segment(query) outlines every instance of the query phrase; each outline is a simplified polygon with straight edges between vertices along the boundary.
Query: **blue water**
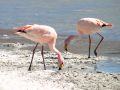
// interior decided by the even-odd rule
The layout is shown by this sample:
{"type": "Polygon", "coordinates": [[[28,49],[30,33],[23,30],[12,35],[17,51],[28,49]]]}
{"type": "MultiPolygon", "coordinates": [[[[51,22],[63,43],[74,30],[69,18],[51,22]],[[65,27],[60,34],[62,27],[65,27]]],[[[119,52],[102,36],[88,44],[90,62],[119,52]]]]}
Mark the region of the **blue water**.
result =
{"type": "Polygon", "coordinates": [[[120,59],[118,60],[111,60],[99,61],[97,64],[97,69],[95,70],[102,72],[116,73],[120,73],[120,59]]]}
{"type": "Polygon", "coordinates": [[[120,41],[120,0],[0,0],[0,28],[8,29],[19,26],[27,24],[33,24],[33,23],[50,25],[54,27],[58,33],[59,35],[63,35],[76,34],[75,27],[76,22],[81,18],[86,17],[90,17],[99,18],[105,21],[107,21],[113,24],[114,26],[111,28],[107,28],[101,32],[104,36],[106,40],[115,40],[120,41]]]}

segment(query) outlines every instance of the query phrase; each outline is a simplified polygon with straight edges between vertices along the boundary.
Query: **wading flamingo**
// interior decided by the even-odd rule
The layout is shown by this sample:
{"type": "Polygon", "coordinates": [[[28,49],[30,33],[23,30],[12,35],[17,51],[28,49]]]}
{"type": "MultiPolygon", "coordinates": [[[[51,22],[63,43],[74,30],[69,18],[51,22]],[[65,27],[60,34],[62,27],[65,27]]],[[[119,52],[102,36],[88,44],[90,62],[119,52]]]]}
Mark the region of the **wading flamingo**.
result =
{"type": "MultiPolygon", "coordinates": [[[[56,44],[57,34],[54,28],[53,28],[49,26],[43,25],[34,24],[32,25],[26,25],[22,27],[16,28],[17,32],[16,30],[16,34],[17,34],[33,41],[37,43],[34,49],[33,48],[33,52],[31,62],[28,70],[31,71],[31,67],[32,65],[33,59],[35,52],[36,49],[38,45],[38,43],[43,44],[45,43],[48,44],[50,50],[56,53],[58,57],[59,70],[61,70],[63,66],[64,62],[64,58],[63,58],[61,53],[55,46],[56,44]]],[[[41,53],[44,65],[44,69],[46,69],[45,63],[44,61],[44,57],[43,50],[44,48],[42,44],[42,48],[41,53]]]]}
{"type": "MultiPolygon", "coordinates": [[[[97,56],[97,50],[102,41],[103,41],[104,37],[100,34],[97,32],[101,31],[99,30],[103,28],[103,27],[112,26],[112,24],[110,24],[101,20],[94,18],[84,18],[80,19],[77,23],[77,24],[76,28],[78,33],[81,34],[88,35],[89,37],[89,49],[88,58],[90,58],[91,43],[91,39],[90,34],[97,33],[98,36],[102,37],[101,38],[100,42],[99,42],[94,51],[95,56],[97,56]]],[[[73,40],[76,36],[74,35],[70,35],[70,37],[69,35],[67,39],[65,39],[64,44],[64,48],[67,52],[68,51],[67,46],[68,48],[68,45],[72,39],[73,40]]]]}

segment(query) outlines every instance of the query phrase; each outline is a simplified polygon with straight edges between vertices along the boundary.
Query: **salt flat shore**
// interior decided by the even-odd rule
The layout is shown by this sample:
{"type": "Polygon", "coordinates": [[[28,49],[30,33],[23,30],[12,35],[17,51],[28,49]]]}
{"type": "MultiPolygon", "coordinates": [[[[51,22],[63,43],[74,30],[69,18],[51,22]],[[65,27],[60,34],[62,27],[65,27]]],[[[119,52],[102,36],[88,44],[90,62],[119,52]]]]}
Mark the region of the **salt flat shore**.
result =
{"type": "MultiPolygon", "coordinates": [[[[43,65],[39,49],[35,54],[35,57],[33,62],[32,71],[28,71],[28,67],[31,59],[31,54],[32,54],[31,50],[25,49],[28,45],[26,44],[16,43],[1,43],[0,48],[0,90],[120,90],[120,73],[113,73],[101,72],[96,70],[96,62],[102,60],[108,60],[112,57],[104,56],[100,56],[96,57],[92,56],[92,58],[88,59],[86,54],[76,54],[68,52],[62,52],[62,54],[65,60],[65,64],[63,70],[58,70],[57,62],[57,58],[56,54],[49,51],[45,51],[44,53],[47,70],[43,70],[43,65]]],[[[112,58],[113,60],[115,57],[112,58]]]]}

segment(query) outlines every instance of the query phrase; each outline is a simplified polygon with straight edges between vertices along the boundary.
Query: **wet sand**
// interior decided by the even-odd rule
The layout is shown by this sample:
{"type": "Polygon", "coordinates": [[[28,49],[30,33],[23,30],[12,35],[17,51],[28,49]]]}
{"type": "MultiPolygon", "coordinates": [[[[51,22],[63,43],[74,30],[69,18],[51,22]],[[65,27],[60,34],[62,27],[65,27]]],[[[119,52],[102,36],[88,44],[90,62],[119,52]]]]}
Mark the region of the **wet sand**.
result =
{"type": "MultiPolygon", "coordinates": [[[[97,71],[97,65],[96,67],[98,61],[107,60],[120,60],[119,58],[120,52],[119,54],[120,48],[120,42],[114,41],[104,41],[100,47],[98,51],[98,57],[95,57],[93,53],[92,54],[92,56],[89,60],[87,57],[88,45],[87,41],[85,44],[86,39],[82,40],[76,39],[78,40],[73,41],[68,48],[69,48],[69,52],[64,52],[63,47],[63,42],[65,37],[62,36],[58,38],[57,43],[57,48],[61,51],[63,56],[65,60],[65,64],[63,69],[60,71],[58,70],[57,61],[57,57],[55,53],[50,52],[47,46],[45,46],[46,48],[44,52],[45,56],[45,59],[47,70],[43,70],[43,65],[40,53],[40,44],[35,55],[34,61],[33,62],[32,71],[28,71],[28,68],[30,61],[33,47],[35,46],[34,43],[26,39],[16,36],[15,36],[11,39],[5,38],[1,38],[0,41],[0,70],[0,90],[49,90],[100,90],[119,90],[120,88],[120,73],[112,73],[97,71]]],[[[95,46],[98,41],[94,40],[92,40],[93,44],[92,48],[92,52],[93,50],[95,46]]],[[[7,37],[6,35],[3,37],[7,37]]]]}

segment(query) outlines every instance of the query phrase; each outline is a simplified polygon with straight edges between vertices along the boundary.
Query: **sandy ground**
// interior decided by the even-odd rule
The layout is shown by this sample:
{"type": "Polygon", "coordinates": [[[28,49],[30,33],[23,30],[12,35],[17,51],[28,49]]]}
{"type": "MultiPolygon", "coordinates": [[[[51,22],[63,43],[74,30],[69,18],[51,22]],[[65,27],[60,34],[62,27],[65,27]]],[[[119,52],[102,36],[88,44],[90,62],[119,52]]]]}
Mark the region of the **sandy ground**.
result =
{"type": "Polygon", "coordinates": [[[90,59],[86,59],[87,55],[81,54],[77,54],[69,53],[64,52],[62,53],[65,59],[65,65],[63,69],[64,70],[59,71],[57,65],[57,61],[56,54],[49,51],[45,51],[44,53],[45,55],[45,59],[47,70],[43,70],[43,65],[41,57],[40,52],[38,49],[37,52],[36,52],[32,68],[32,71],[28,71],[28,67],[30,62],[32,52],[29,50],[23,50],[22,48],[28,47],[27,46],[27,44],[16,43],[2,43],[0,46],[0,90],[120,90],[120,74],[118,73],[105,73],[97,71],[96,70],[96,62],[100,60],[108,60],[112,57],[102,56],[97,57],[93,57],[90,59]]]}

